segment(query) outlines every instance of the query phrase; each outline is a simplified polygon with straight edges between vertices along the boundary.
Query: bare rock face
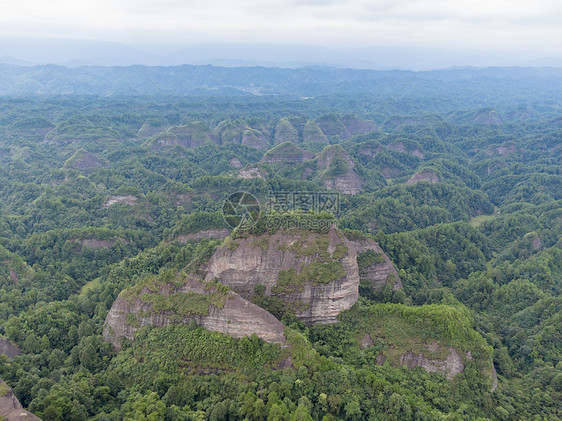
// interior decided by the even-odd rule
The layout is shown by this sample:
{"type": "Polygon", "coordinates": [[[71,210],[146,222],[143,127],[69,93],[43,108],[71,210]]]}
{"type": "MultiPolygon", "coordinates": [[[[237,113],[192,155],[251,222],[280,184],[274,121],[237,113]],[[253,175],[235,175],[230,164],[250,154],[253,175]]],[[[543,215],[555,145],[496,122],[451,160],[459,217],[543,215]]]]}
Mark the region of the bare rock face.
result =
{"type": "Polygon", "coordinates": [[[341,139],[346,139],[358,134],[365,134],[377,129],[379,127],[372,121],[363,121],[351,116],[345,116],[341,118],[335,115],[327,115],[317,119],[316,124],[326,136],[337,136],[341,139]]]}
{"type": "Polygon", "coordinates": [[[445,360],[427,358],[423,353],[416,354],[411,351],[407,352],[400,357],[400,365],[410,368],[421,367],[430,373],[435,372],[444,373],[449,380],[453,379],[458,374],[464,371],[465,366],[460,355],[455,348],[449,347],[449,351],[450,351],[445,360]]]}
{"type": "Polygon", "coordinates": [[[268,151],[264,156],[261,161],[268,164],[285,163],[300,163],[311,160],[314,156],[314,154],[300,148],[292,142],[285,142],[268,151]]]}
{"type": "MultiPolygon", "coordinates": [[[[398,359],[395,357],[388,358],[383,351],[377,357],[375,363],[381,365],[388,361],[395,366],[403,366],[412,369],[417,367],[421,367],[429,373],[435,372],[444,374],[450,380],[460,373],[464,372],[465,366],[463,358],[459,351],[453,347],[444,347],[436,342],[424,345],[422,351],[407,350],[398,356],[398,359]]],[[[473,359],[469,351],[465,356],[467,360],[473,359]]]]}
{"type": "Polygon", "coordinates": [[[208,265],[207,281],[214,279],[229,287],[248,299],[252,296],[257,285],[263,285],[265,295],[278,298],[296,314],[299,319],[307,323],[334,323],[341,312],[351,307],[358,299],[359,277],[355,249],[339,230],[333,228],[326,234],[319,234],[306,231],[279,230],[275,234],[258,236],[242,239],[230,240],[213,254],[208,265]]]}
{"type": "Polygon", "coordinates": [[[437,183],[440,181],[438,176],[435,172],[431,171],[425,171],[418,173],[414,174],[411,178],[407,180],[406,184],[409,185],[413,185],[419,182],[423,181],[427,181],[431,183],[437,183]]]}
{"type": "Polygon", "coordinates": [[[248,179],[255,178],[260,178],[265,179],[267,175],[265,171],[260,168],[256,167],[247,167],[240,170],[239,171],[237,175],[238,178],[248,179]]]}
{"type": "Polygon", "coordinates": [[[11,343],[8,339],[0,337],[0,354],[6,355],[6,357],[11,358],[15,357],[16,356],[21,355],[21,351],[17,345],[11,343]]]}
{"type": "Polygon", "coordinates": [[[355,238],[352,243],[357,252],[359,273],[361,281],[368,281],[371,285],[374,291],[381,291],[387,283],[393,282],[393,290],[397,290],[402,289],[402,283],[398,273],[392,262],[376,242],[368,238],[355,238]]]}
{"type": "Polygon", "coordinates": [[[299,139],[299,134],[297,130],[293,125],[290,119],[286,117],[280,119],[275,128],[274,140],[274,144],[278,145],[285,142],[297,142],[299,139]]]}
{"type": "Polygon", "coordinates": [[[249,302],[236,293],[218,284],[199,281],[185,275],[180,275],[170,279],[155,279],[143,282],[128,290],[123,291],[114,303],[106,319],[104,329],[104,338],[113,343],[116,349],[120,350],[122,337],[133,340],[135,331],[146,325],[161,327],[176,323],[189,324],[192,320],[207,330],[220,332],[238,338],[254,334],[266,341],[286,346],[283,324],[267,311],[249,302]]]}
{"type": "Polygon", "coordinates": [[[191,123],[193,124],[182,126],[172,126],[169,129],[154,136],[148,143],[154,151],[159,150],[165,147],[174,146],[183,146],[188,148],[192,148],[200,146],[207,142],[212,142],[211,138],[209,135],[209,130],[198,123],[191,123]]]}
{"type": "Polygon", "coordinates": [[[72,168],[83,171],[89,171],[105,165],[104,161],[95,155],[80,148],[74,155],[65,162],[64,167],[68,168],[72,168]]]}
{"type": "Polygon", "coordinates": [[[397,152],[409,154],[417,157],[423,160],[425,156],[422,150],[416,148],[412,149],[408,149],[404,143],[405,142],[399,141],[391,144],[387,145],[387,149],[397,152]]]}
{"type": "Polygon", "coordinates": [[[502,117],[498,113],[495,109],[485,109],[475,113],[472,117],[472,121],[477,124],[498,125],[503,123],[502,117]]]}
{"type": "Polygon", "coordinates": [[[485,151],[485,154],[489,156],[496,155],[504,156],[508,156],[517,152],[519,152],[518,148],[513,144],[506,144],[493,148],[491,148],[485,151]]]}
{"type": "Polygon", "coordinates": [[[313,120],[309,120],[304,127],[302,132],[303,140],[307,141],[316,142],[321,142],[326,144],[330,143],[327,137],[313,120]]]}
{"type": "Polygon", "coordinates": [[[26,420],[31,421],[41,421],[41,419],[29,412],[23,409],[22,405],[9,387],[0,378],[0,419],[7,421],[22,421],[26,420]]]}
{"type": "Polygon", "coordinates": [[[316,160],[317,167],[321,173],[321,177],[323,186],[328,189],[339,191],[343,193],[352,195],[356,194],[361,190],[362,180],[355,170],[355,164],[351,158],[340,145],[333,145],[325,148],[319,155],[316,160]]]}
{"type": "Polygon", "coordinates": [[[123,196],[109,196],[105,203],[102,206],[102,208],[107,208],[113,205],[118,204],[134,205],[136,204],[138,199],[136,196],[130,195],[125,195],[123,196]]]}
{"type": "Polygon", "coordinates": [[[217,229],[213,229],[203,230],[187,234],[183,234],[179,235],[174,240],[181,243],[185,243],[190,240],[213,239],[221,239],[225,238],[230,234],[230,230],[226,228],[219,228],[217,229]]]}
{"type": "Polygon", "coordinates": [[[492,383],[490,391],[493,393],[497,389],[498,385],[498,379],[497,372],[494,365],[492,364],[491,376],[492,378],[492,383]]]}
{"type": "Polygon", "coordinates": [[[265,132],[267,129],[264,124],[257,124],[252,126],[243,120],[224,120],[218,124],[216,128],[213,130],[212,135],[216,142],[221,145],[235,143],[246,145],[260,149],[265,148],[269,145],[269,141],[265,132]]]}

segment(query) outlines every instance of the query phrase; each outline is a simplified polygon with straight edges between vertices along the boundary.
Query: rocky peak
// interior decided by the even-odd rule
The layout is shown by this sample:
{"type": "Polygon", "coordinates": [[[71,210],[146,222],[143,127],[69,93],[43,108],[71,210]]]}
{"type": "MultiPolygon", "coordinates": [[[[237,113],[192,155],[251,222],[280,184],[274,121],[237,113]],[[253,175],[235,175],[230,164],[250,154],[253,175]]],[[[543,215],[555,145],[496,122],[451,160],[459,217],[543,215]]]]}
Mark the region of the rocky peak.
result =
{"type": "Polygon", "coordinates": [[[26,420],[31,421],[41,421],[41,419],[24,409],[21,404],[8,385],[0,378],[0,419],[7,421],[22,421],[26,420]]]}
{"type": "Polygon", "coordinates": [[[355,170],[355,164],[347,152],[339,145],[326,146],[316,159],[316,165],[320,172],[322,183],[324,187],[332,190],[336,190],[346,194],[356,194],[360,191],[362,184],[361,178],[355,170]]]}
{"type": "Polygon", "coordinates": [[[269,143],[267,136],[264,132],[268,129],[263,125],[258,124],[257,127],[253,127],[243,120],[225,120],[218,124],[216,128],[213,130],[212,134],[219,144],[224,144],[237,143],[261,149],[267,147],[269,143]]]}
{"type": "Polygon", "coordinates": [[[413,185],[419,182],[425,181],[431,183],[438,183],[440,180],[438,175],[434,172],[430,170],[424,170],[426,171],[422,171],[415,174],[406,181],[407,186],[408,185],[413,185]]]}
{"type": "Polygon", "coordinates": [[[334,323],[341,312],[351,307],[358,299],[359,279],[355,249],[339,230],[332,228],[328,233],[322,234],[300,230],[279,230],[272,235],[266,234],[227,241],[224,245],[213,254],[208,265],[207,280],[215,279],[239,293],[245,298],[250,299],[257,285],[263,286],[265,295],[279,300],[300,319],[308,323],[334,323]]]}
{"type": "Polygon", "coordinates": [[[374,292],[380,292],[388,282],[393,284],[393,290],[402,289],[402,283],[398,273],[392,262],[376,242],[366,237],[356,236],[351,243],[352,243],[357,253],[358,266],[360,279],[362,283],[368,283],[374,292]]]}
{"type": "Polygon", "coordinates": [[[152,150],[159,150],[165,147],[174,146],[183,146],[189,148],[197,147],[202,145],[206,142],[211,142],[211,139],[209,135],[209,130],[199,123],[190,123],[192,124],[181,126],[173,126],[164,132],[159,133],[151,138],[147,144],[151,147],[152,150]]]}
{"type": "Polygon", "coordinates": [[[259,235],[239,234],[226,238],[207,263],[196,268],[197,278],[193,275],[164,273],[158,276],[148,277],[133,287],[123,291],[113,305],[105,321],[104,336],[119,349],[122,337],[132,340],[135,331],[146,325],[160,327],[175,323],[189,323],[193,321],[208,330],[217,331],[236,337],[248,336],[254,333],[264,340],[286,346],[283,324],[275,317],[287,312],[292,313],[307,324],[334,323],[342,311],[350,309],[358,300],[360,276],[358,261],[363,262],[362,253],[374,250],[382,255],[381,260],[366,266],[365,278],[377,289],[392,281],[394,289],[401,288],[400,280],[391,262],[374,241],[362,237],[349,240],[338,228],[332,227],[324,232],[298,229],[280,229],[259,235]]]}
{"type": "Polygon", "coordinates": [[[284,325],[267,311],[243,298],[225,286],[214,282],[204,282],[184,274],[173,275],[167,273],[160,276],[146,279],[134,287],[122,292],[112,306],[105,321],[104,335],[119,351],[122,337],[133,340],[135,331],[146,325],[161,327],[176,323],[188,324],[193,321],[205,329],[224,333],[238,338],[254,334],[266,341],[285,346],[284,325]]]}
{"type": "Polygon", "coordinates": [[[267,152],[264,156],[261,161],[268,164],[285,163],[300,163],[311,160],[315,155],[311,152],[307,151],[300,148],[292,142],[284,142],[267,152]]]}
{"type": "Polygon", "coordinates": [[[12,358],[16,356],[21,355],[21,351],[17,345],[9,341],[8,339],[0,337],[0,355],[6,355],[7,358],[12,358]]]}
{"type": "Polygon", "coordinates": [[[95,155],[83,149],[80,149],[74,153],[72,157],[67,160],[64,165],[65,168],[71,168],[76,169],[82,171],[89,171],[105,165],[104,161],[95,155]]]}

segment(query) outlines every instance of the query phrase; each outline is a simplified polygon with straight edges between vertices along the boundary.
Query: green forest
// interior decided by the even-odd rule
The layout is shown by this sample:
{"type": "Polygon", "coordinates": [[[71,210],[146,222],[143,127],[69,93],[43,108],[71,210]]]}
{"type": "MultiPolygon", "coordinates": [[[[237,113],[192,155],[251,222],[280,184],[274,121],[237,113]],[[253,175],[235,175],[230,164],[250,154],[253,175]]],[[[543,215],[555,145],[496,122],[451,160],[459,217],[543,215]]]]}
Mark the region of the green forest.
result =
{"type": "MultiPolygon", "coordinates": [[[[562,420],[562,120],[559,76],[546,74],[540,82],[521,84],[515,76],[496,85],[493,71],[448,84],[450,97],[438,97],[433,90],[440,75],[424,74],[398,97],[393,96],[407,75],[384,75],[368,83],[334,70],[306,90],[303,75],[287,72],[287,92],[252,95],[221,86],[225,71],[214,69],[206,76],[222,87],[219,92],[174,93],[172,83],[162,82],[170,97],[139,92],[64,94],[64,86],[46,94],[12,93],[0,97],[0,345],[16,350],[10,356],[0,353],[0,377],[27,410],[44,420],[290,421],[409,420],[562,420]],[[166,281],[180,286],[188,274],[200,277],[215,252],[232,253],[249,237],[265,254],[277,229],[312,239],[310,246],[280,248],[316,262],[283,271],[271,297],[263,285],[256,285],[249,300],[281,321],[287,346],[270,343],[255,335],[238,338],[192,323],[172,323],[164,327],[142,326],[132,313],[127,322],[135,329],[134,340],[123,338],[120,351],[104,337],[104,323],[115,301],[135,292],[156,309],[203,316],[228,304],[232,290],[213,279],[204,300],[192,293],[171,304],[157,292],[166,281]],[[283,294],[340,280],[348,250],[342,245],[327,253],[325,221],[338,227],[339,241],[374,242],[381,248],[356,254],[361,281],[357,302],[337,316],[337,323],[305,323],[295,315],[302,307],[283,305],[283,294]],[[315,224],[309,233],[265,225],[272,192],[338,193],[339,211],[300,212],[293,208],[284,217],[315,224]],[[223,217],[225,199],[233,192],[249,192],[261,203],[261,219],[249,229],[232,228],[223,217]],[[441,360],[457,354],[463,368],[455,377],[404,362],[406,354],[441,360]],[[384,263],[387,256],[397,273],[378,291],[363,280],[372,268],[384,263]],[[320,88],[337,72],[339,89],[320,88]]],[[[263,69],[258,72],[267,87],[271,77],[281,86],[285,79],[263,69]]],[[[85,69],[74,78],[89,78],[94,70],[85,69]]]]}

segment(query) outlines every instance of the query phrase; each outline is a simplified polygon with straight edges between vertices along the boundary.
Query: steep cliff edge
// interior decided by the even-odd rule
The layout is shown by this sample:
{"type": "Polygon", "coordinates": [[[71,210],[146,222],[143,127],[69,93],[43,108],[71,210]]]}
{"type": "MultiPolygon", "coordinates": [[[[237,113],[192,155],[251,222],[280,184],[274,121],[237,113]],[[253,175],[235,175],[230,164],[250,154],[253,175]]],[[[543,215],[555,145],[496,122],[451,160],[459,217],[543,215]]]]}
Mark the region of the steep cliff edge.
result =
{"type": "Polygon", "coordinates": [[[176,323],[188,324],[193,321],[203,328],[227,334],[238,338],[254,334],[266,341],[285,346],[286,340],[283,333],[284,327],[282,323],[265,310],[243,298],[223,285],[213,282],[202,282],[184,274],[173,274],[168,272],[156,277],[149,277],[130,289],[123,291],[114,303],[106,319],[104,329],[104,337],[115,345],[117,350],[121,349],[121,337],[133,340],[134,332],[146,325],[161,327],[176,323]]]}
{"type": "Polygon", "coordinates": [[[360,279],[362,283],[368,283],[375,292],[380,292],[388,282],[393,284],[392,290],[397,290],[402,289],[402,283],[397,271],[390,259],[376,242],[366,237],[354,235],[351,242],[356,250],[358,265],[360,279]]]}
{"type": "Polygon", "coordinates": [[[221,283],[228,286],[249,300],[254,293],[257,286],[262,286],[265,295],[277,299],[284,305],[286,310],[293,312],[299,319],[309,324],[320,323],[332,323],[337,321],[337,316],[343,311],[350,308],[358,299],[359,277],[356,250],[339,229],[332,228],[328,233],[324,234],[301,230],[280,230],[272,234],[229,240],[211,257],[207,268],[208,272],[206,280],[216,279],[221,283]]]}
{"type": "Polygon", "coordinates": [[[5,384],[1,378],[0,380],[0,419],[6,421],[18,421],[22,420],[33,421],[41,421],[41,419],[29,412],[23,409],[21,404],[8,385],[5,384]]]}
{"type": "Polygon", "coordinates": [[[386,303],[367,306],[357,305],[342,316],[342,323],[353,331],[359,347],[366,352],[376,352],[374,363],[378,365],[386,364],[405,367],[412,369],[419,367],[430,373],[442,373],[449,381],[470,367],[474,368],[490,380],[490,391],[495,388],[493,360],[493,349],[481,335],[474,330],[475,323],[469,311],[462,307],[454,307],[443,305],[406,306],[408,305],[386,303]]]}
{"type": "Polygon", "coordinates": [[[188,324],[193,321],[203,328],[237,337],[249,336],[254,333],[263,340],[285,346],[286,342],[283,332],[283,325],[278,319],[288,311],[307,324],[325,324],[337,322],[339,314],[351,308],[358,301],[360,276],[377,292],[391,281],[395,290],[401,288],[400,280],[391,262],[374,241],[358,235],[349,238],[339,229],[334,227],[321,232],[298,229],[281,229],[259,235],[238,234],[227,238],[204,265],[194,268],[198,276],[166,272],[156,276],[149,276],[133,287],[122,292],[113,305],[106,319],[104,335],[119,350],[122,337],[132,340],[135,331],[146,325],[161,327],[176,323],[188,324]],[[371,262],[369,253],[376,253],[379,260],[371,262]]]}

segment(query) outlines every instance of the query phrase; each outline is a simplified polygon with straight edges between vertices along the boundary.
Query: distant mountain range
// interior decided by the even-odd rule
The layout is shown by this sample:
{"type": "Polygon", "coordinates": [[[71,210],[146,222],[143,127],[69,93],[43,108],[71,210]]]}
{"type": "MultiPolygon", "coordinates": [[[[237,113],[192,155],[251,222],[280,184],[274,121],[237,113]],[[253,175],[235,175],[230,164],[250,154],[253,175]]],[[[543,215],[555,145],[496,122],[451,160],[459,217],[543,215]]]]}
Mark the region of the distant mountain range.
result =
{"type": "Polygon", "coordinates": [[[476,54],[472,54],[462,51],[425,48],[413,48],[382,45],[368,47],[332,48],[310,45],[238,44],[226,44],[222,43],[191,45],[147,44],[135,46],[113,42],[94,40],[22,38],[0,38],[0,63],[29,65],[46,64],[57,64],[71,67],[92,65],[107,66],[126,66],[139,64],[151,66],[173,66],[185,64],[201,65],[206,64],[230,67],[245,66],[258,66],[291,68],[314,65],[362,69],[400,69],[423,70],[465,65],[478,66],[547,66],[562,67],[562,57],[538,58],[533,60],[476,54]]]}
{"type": "Polygon", "coordinates": [[[562,68],[462,68],[417,72],[397,70],[378,71],[345,69],[321,66],[311,66],[292,69],[257,67],[220,67],[208,65],[188,65],[164,67],[151,67],[138,65],[125,67],[109,67],[95,66],[67,67],[54,65],[20,66],[11,64],[0,64],[0,96],[61,95],[93,95],[98,96],[147,95],[174,96],[197,95],[232,96],[246,95],[255,96],[282,95],[299,98],[307,98],[325,95],[353,95],[359,100],[362,96],[395,100],[404,97],[433,98],[430,101],[454,101],[459,94],[473,98],[474,104],[480,107],[492,106],[511,101],[524,102],[528,99],[559,102],[562,92],[562,68]]]}

